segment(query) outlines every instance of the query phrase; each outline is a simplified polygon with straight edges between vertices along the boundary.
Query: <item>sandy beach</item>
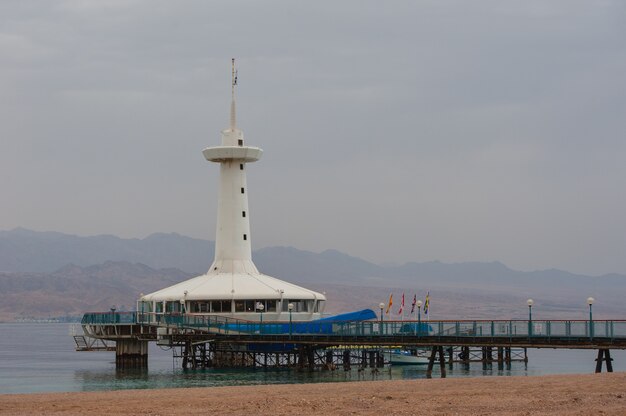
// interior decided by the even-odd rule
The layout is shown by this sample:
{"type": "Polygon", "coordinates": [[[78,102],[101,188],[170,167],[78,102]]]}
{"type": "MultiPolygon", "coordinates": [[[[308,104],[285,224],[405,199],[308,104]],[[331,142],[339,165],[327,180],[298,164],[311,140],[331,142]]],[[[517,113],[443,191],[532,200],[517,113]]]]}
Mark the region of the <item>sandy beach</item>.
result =
{"type": "Polygon", "coordinates": [[[172,389],[162,390],[132,390],[97,392],[0,395],[0,415],[22,414],[37,415],[61,414],[70,415],[185,415],[208,414],[233,415],[459,415],[626,415],[626,373],[605,373],[601,374],[540,376],[534,377],[494,377],[337,383],[172,389]]]}

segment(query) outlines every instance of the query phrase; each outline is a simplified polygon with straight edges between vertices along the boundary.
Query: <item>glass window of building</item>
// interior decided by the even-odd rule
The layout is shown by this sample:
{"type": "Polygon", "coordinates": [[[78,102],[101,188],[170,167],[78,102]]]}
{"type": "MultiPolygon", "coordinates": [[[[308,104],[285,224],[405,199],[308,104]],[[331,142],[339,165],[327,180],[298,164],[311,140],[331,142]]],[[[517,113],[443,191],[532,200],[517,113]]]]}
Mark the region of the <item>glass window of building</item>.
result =
{"type": "Polygon", "coordinates": [[[293,308],[292,312],[307,312],[310,310],[309,305],[308,303],[312,301],[300,300],[283,300],[282,311],[288,311],[288,304],[291,303],[293,304],[293,308]]]}
{"type": "Polygon", "coordinates": [[[221,303],[222,312],[232,312],[232,301],[230,300],[222,300],[221,303]]]}

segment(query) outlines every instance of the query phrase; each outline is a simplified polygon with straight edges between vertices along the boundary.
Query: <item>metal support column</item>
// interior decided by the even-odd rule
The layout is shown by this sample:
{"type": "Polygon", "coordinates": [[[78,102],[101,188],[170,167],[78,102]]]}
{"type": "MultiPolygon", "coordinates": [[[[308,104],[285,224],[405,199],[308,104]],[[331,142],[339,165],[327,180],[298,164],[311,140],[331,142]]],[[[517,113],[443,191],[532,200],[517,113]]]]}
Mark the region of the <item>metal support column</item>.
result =
{"type": "Polygon", "coordinates": [[[597,358],[595,359],[596,363],[596,367],[595,372],[600,374],[602,371],[602,363],[605,362],[606,364],[607,372],[613,372],[612,361],[614,360],[610,356],[610,349],[599,349],[597,358]]]}

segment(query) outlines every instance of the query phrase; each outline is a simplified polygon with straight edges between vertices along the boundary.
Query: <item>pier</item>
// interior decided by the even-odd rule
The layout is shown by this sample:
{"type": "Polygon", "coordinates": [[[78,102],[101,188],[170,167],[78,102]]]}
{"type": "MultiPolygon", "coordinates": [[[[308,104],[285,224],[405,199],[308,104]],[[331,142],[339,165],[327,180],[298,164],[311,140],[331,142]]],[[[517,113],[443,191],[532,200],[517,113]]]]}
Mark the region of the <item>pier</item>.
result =
{"type": "Polygon", "coordinates": [[[88,337],[116,342],[116,367],[121,368],[147,366],[148,342],[177,349],[184,368],[229,367],[261,367],[265,368],[286,366],[312,370],[318,368],[332,369],[352,367],[378,369],[385,363],[384,351],[393,348],[426,351],[429,359],[427,374],[432,374],[433,368],[438,364],[442,378],[446,373],[446,364],[471,362],[496,363],[500,366],[509,364],[513,361],[527,361],[526,349],[531,348],[576,349],[592,349],[598,351],[595,372],[612,371],[611,349],[626,349],[626,320],[459,320],[415,321],[293,322],[253,322],[213,315],[173,314],[150,314],[130,312],[85,313],[82,322],[84,333],[88,337]]]}

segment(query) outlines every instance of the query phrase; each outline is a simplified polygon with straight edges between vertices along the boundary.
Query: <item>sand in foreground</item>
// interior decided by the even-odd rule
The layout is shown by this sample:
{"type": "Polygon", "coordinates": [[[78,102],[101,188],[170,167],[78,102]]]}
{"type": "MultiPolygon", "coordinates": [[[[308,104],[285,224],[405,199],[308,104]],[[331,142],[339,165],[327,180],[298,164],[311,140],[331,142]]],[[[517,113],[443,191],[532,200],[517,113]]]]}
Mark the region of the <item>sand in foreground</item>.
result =
{"type": "Polygon", "coordinates": [[[487,414],[508,415],[626,415],[626,373],[524,377],[498,377],[334,383],[174,389],[162,390],[134,390],[99,392],[14,395],[0,395],[0,414],[21,414],[40,415],[47,414],[114,415],[185,415],[206,414],[233,415],[373,415],[381,416],[398,415],[483,415],[487,414]]]}

